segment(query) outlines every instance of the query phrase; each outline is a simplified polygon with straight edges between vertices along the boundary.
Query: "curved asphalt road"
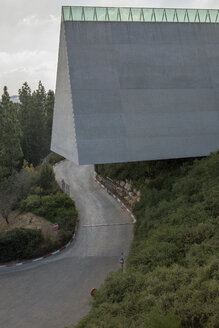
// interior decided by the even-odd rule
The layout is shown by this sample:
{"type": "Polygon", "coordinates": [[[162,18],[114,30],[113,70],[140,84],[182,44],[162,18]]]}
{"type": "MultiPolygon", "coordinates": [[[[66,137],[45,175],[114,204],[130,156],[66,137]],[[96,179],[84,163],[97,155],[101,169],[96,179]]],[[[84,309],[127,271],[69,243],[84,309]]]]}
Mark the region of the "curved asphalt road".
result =
{"type": "Polygon", "coordinates": [[[20,267],[0,268],[0,328],[63,328],[68,325],[77,323],[81,318],[89,312],[89,292],[92,287],[98,287],[110,271],[118,269],[120,253],[123,252],[127,256],[132,239],[133,229],[129,215],[121,209],[118,203],[93,181],[93,166],[77,166],[66,160],[55,166],[55,172],[57,180],[60,184],[63,178],[70,186],[70,194],[76,202],[80,221],[78,232],[74,241],[69,248],[59,254],[39,262],[27,264],[20,267]],[[112,225],[115,223],[122,223],[122,225],[112,225]]]}

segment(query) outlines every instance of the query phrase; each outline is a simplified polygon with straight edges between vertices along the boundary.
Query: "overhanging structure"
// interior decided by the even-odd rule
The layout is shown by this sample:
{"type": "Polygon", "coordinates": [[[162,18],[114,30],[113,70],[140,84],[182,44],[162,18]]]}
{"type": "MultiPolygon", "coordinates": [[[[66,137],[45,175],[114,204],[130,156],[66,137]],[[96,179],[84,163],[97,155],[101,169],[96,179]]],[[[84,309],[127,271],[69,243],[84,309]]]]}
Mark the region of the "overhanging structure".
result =
{"type": "Polygon", "coordinates": [[[63,7],[61,29],[55,105],[51,149],[78,164],[108,163],[202,156],[208,155],[219,148],[219,10],[154,9],[136,8],[115,8],[63,7]]]}

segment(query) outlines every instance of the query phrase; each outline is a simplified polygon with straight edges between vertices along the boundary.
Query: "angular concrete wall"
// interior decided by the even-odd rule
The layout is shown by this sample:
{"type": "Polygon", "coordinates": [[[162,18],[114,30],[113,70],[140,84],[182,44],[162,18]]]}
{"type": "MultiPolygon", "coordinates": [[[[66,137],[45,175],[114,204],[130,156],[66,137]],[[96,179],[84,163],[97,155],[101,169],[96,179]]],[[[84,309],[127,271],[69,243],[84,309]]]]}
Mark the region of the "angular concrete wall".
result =
{"type": "Polygon", "coordinates": [[[76,139],[75,125],[70,82],[69,70],[68,59],[64,26],[61,27],[60,39],[59,56],[57,76],[56,91],[55,104],[53,122],[52,136],[51,149],[55,152],[63,156],[72,160],[73,162],[78,163],[78,153],[76,139]]]}
{"type": "Polygon", "coordinates": [[[195,24],[112,22],[65,22],[62,26],[57,84],[55,111],[52,142],[52,149],[78,164],[106,163],[188,157],[207,155],[219,149],[219,24],[195,24]],[[70,100],[72,95],[73,106],[70,100]]]}

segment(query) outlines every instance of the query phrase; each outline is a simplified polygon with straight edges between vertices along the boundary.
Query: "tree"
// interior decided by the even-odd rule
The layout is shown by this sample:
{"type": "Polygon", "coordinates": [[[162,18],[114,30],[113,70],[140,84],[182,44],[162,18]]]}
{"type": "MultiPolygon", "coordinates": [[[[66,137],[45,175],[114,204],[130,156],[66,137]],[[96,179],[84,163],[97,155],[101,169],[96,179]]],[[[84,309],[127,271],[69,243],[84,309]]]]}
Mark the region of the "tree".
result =
{"type": "Polygon", "coordinates": [[[4,88],[4,92],[2,96],[2,101],[0,107],[0,180],[6,176],[12,175],[16,170],[19,166],[21,158],[22,158],[23,154],[21,146],[21,140],[22,134],[19,121],[18,121],[16,109],[10,99],[6,85],[4,88]]]}
{"type": "Polygon", "coordinates": [[[26,81],[18,92],[19,94],[20,105],[19,114],[19,119],[22,130],[23,135],[22,136],[21,143],[24,156],[24,157],[27,161],[31,163],[32,153],[30,138],[32,133],[31,128],[31,123],[30,125],[31,119],[31,113],[32,99],[31,90],[27,83],[26,81]]]}
{"type": "Polygon", "coordinates": [[[51,186],[55,179],[55,176],[52,167],[48,164],[43,164],[41,167],[40,171],[40,175],[39,180],[40,188],[44,189],[45,190],[51,187],[51,186]]]}
{"type": "Polygon", "coordinates": [[[50,148],[51,141],[52,127],[53,114],[54,108],[55,96],[53,91],[51,90],[49,90],[47,94],[45,105],[46,117],[46,122],[47,140],[47,152],[49,152],[50,148]]]}
{"type": "Polygon", "coordinates": [[[14,192],[13,185],[12,185],[5,179],[3,183],[1,183],[0,194],[0,212],[1,216],[5,219],[6,223],[9,224],[9,220],[8,219],[9,215],[12,210],[14,206],[16,201],[16,197],[14,192]]]}
{"type": "Polygon", "coordinates": [[[9,224],[8,217],[10,213],[16,206],[20,200],[26,197],[30,192],[31,187],[33,186],[36,181],[37,178],[35,170],[28,167],[25,168],[24,168],[19,172],[14,174],[7,179],[3,180],[0,186],[0,213],[7,223],[8,224],[9,224]]]}
{"type": "Polygon", "coordinates": [[[22,145],[24,153],[24,158],[30,163],[34,165],[38,165],[43,158],[47,155],[48,149],[46,116],[45,104],[46,100],[46,91],[40,80],[37,90],[32,93],[27,83],[25,83],[19,91],[19,96],[21,104],[20,107],[20,120],[23,131],[23,136],[22,145]]]}

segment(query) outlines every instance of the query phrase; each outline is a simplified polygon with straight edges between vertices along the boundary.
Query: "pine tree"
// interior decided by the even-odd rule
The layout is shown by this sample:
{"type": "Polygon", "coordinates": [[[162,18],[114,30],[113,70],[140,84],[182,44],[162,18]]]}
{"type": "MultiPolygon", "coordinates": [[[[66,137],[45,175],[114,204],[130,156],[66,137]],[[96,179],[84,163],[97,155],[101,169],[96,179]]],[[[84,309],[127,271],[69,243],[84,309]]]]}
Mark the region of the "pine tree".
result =
{"type": "Polygon", "coordinates": [[[31,113],[32,99],[31,90],[27,83],[26,81],[18,92],[19,94],[20,103],[19,116],[19,120],[21,125],[22,131],[22,138],[21,143],[24,156],[25,159],[30,163],[31,163],[32,157],[32,151],[30,143],[30,137],[32,133],[31,128],[31,123],[30,125],[31,119],[31,113]]]}
{"type": "Polygon", "coordinates": [[[31,111],[32,115],[31,119],[32,131],[32,148],[34,151],[33,150],[32,155],[33,161],[31,162],[35,165],[39,163],[47,154],[46,129],[46,114],[45,110],[46,92],[40,80],[37,90],[33,92],[32,97],[32,104],[31,111]]]}
{"type": "Polygon", "coordinates": [[[4,87],[4,91],[2,96],[2,100],[0,108],[0,179],[6,176],[12,175],[19,165],[21,159],[23,155],[21,145],[21,140],[22,134],[19,121],[18,121],[16,108],[15,108],[14,104],[10,101],[10,97],[7,90],[7,87],[4,87]]]}
{"type": "Polygon", "coordinates": [[[47,151],[49,154],[51,142],[52,126],[53,117],[54,105],[55,99],[54,92],[51,90],[49,90],[47,94],[45,105],[46,117],[46,121],[47,139],[47,151]]]}
{"type": "Polygon", "coordinates": [[[46,102],[47,97],[45,89],[40,80],[37,90],[32,93],[27,83],[25,83],[19,91],[19,97],[21,102],[19,115],[23,133],[22,146],[24,154],[24,158],[31,164],[38,165],[41,160],[47,155],[49,150],[48,146],[47,125],[46,102]]]}

